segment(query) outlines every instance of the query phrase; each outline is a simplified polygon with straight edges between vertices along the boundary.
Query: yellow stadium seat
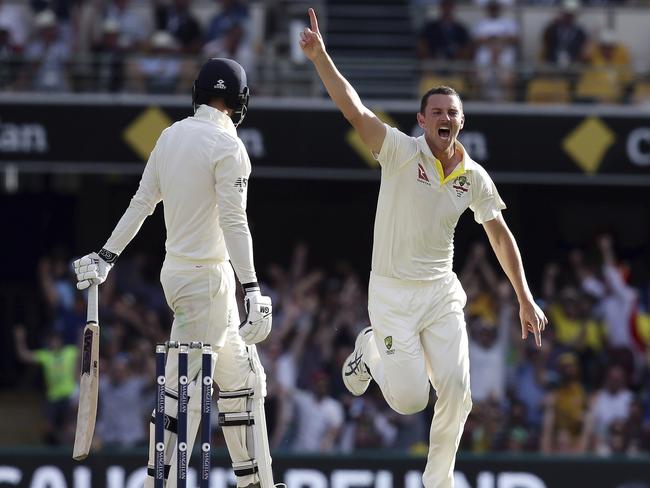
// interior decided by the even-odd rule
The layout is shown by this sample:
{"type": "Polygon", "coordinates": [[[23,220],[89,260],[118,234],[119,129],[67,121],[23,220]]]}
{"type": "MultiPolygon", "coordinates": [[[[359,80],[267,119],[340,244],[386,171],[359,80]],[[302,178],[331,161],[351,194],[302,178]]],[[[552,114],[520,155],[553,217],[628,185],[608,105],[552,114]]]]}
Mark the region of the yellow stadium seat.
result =
{"type": "Polygon", "coordinates": [[[569,103],[571,99],[570,89],[570,85],[568,80],[560,78],[537,78],[530,81],[527,86],[526,99],[528,103],[538,104],[551,103],[569,103]]]}
{"type": "Polygon", "coordinates": [[[590,69],[582,74],[576,86],[575,93],[576,99],[610,103],[617,103],[621,100],[622,94],[622,88],[618,80],[618,76],[615,72],[605,69],[590,69]]]}
{"type": "Polygon", "coordinates": [[[640,81],[635,84],[632,95],[632,103],[650,103],[650,80],[646,81],[640,81]]]}
{"type": "Polygon", "coordinates": [[[461,96],[467,94],[467,85],[463,77],[459,75],[439,76],[430,74],[426,74],[422,76],[419,86],[419,95],[422,96],[427,91],[433,87],[443,85],[453,87],[461,96]]]}

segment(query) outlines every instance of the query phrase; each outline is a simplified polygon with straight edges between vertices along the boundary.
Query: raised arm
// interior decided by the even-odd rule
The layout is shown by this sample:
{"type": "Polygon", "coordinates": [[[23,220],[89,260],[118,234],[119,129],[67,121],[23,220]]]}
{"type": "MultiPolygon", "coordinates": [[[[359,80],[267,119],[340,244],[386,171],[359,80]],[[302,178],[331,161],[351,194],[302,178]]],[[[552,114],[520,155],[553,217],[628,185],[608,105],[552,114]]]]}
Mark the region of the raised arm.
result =
{"type": "Polygon", "coordinates": [[[310,8],[308,12],[310,18],[311,28],[307,27],[301,32],[300,45],[306,57],[312,61],[330,97],[358,133],[365,145],[376,155],[380,152],[386,132],[385,125],[374,113],[364,106],[357,92],[338,70],[326,51],[324,43],[318,27],[318,22],[314,9],[310,8]]]}
{"type": "Polygon", "coordinates": [[[34,364],[38,362],[36,357],[34,353],[28,348],[25,329],[23,325],[17,325],[14,329],[15,350],[18,357],[22,362],[27,363],[34,364]]]}
{"type": "Polygon", "coordinates": [[[520,316],[522,335],[522,339],[526,339],[529,331],[534,334],[537,346],[541,348],[541,333],[544,329],[547,322],[545,315],[535,303],[527,283],[519,250],[515,240],[500,212],[497,217],[484,223],[483,225],[493,249],[503,270],[509,279],[514,289],[520,305],[520,316]]]}

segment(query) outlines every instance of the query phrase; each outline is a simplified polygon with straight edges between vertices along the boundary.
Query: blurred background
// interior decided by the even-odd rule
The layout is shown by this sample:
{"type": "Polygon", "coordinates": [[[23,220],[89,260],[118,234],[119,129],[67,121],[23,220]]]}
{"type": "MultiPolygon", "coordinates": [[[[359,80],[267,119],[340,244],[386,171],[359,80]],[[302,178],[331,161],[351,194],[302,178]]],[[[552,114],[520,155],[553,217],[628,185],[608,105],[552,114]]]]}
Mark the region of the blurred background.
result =
{"type": "MultiPolygon", "coordinates": [[[[646,0],[499,0],[335,0],[310,2],[279,0],[0,0],[0,214],[3,222],[0,285],[0,487],[141,487],[154,394],[153,345],[167,338],[172,320],[159,283],[165,235],[161,208],[148,219],[100,290],[101,380],[95,451],[83,465],[70,460],[76,415],[79,340],[85,321],[85,296],[74,288],[71,259],[101,248],[136,189],[146,159],[163,127],[191,114],[190,87],[200,64],[210,56],[233,57],[247,69],[252,96],[248,115],[239,131],[253,162],[248,201],[258,275],[274,305],[274,330],[260,349],[268,380],[267,419],[276,475],[292,488],[420,487],[435,396],[426,411],[409,417],[392,412],[374,385],[364,397],[351,397],[341,382],[340,366],[368,321],[366,299],[379,174],[375,163],[334,107],[296,43],[310,5],[316,8],[330,55],[380,118],[415,136],[420,94],[433,85],[450,84],[463,96],[467,121],[461,139],[471,155],[491,173],[508,208],[504,214],[520,245],[531,288],[550,320],[541,350],[521,341],[517,303],[481,229],[469,214],[462,217],[456,232],[455,270],[466,289],[473,406],[462,440],[455,481],[459,488],[650,487],[650,3],[646,0]]],[[[216,448],[213,487],[234,486],[225,450],[216,448]]],[[[215,424],[213,446],[224,447],[215,424]]]]}

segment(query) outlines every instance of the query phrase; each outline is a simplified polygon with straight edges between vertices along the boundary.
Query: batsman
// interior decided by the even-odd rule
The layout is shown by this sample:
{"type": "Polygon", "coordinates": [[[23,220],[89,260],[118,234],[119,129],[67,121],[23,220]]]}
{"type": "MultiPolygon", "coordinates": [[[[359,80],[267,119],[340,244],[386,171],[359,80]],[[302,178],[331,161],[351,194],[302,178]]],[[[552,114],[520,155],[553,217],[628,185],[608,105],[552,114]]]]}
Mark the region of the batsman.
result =
{"type": "MultiPolygon", "coordinates": [[[[263,404],[266,393],[266,378],[254,345],[267,337],[272,327],[272,305],[269,297],[261,295],[254,266],[252,240],[246,213],[248,181],[251,170],[250,159],[236,129],[246,115],[249,98],[246,73],[238,63],[230,59],[212,58],[203,65],[194,83],[192,94],[194,115],[175,123],[162,132],[147,162],[137,192],[103,248],[74,262],[79,289],[103,283],[119,256],[160,201],[164,201],[164,216],[167,235],[165,260],[161,272],[161,281],[167,303],[175,315],[169,340],[185,343],[199,341],[213,345],[212,375],[219,388],[218,408],[221,425],[239,487],[256,488],[271,488],[273,484],[263,404]],[[235,297],[236,283],[233,268],[244,290],[247,319],[241,325],[235,297]]],[[[169,352],[166,368],[165,474],[167,488],[176,487],[176,471],[177,349],[169,352]]],[[[200,386],[197,382],[201,358],[190,354],[188,372],[190,377],[188,415],[188,447],[191,452],[200,422],[200,386]]],[[[154,419],[152,415],[148,467],[145,488],[153,488],[154,446],[154,419]]]]}

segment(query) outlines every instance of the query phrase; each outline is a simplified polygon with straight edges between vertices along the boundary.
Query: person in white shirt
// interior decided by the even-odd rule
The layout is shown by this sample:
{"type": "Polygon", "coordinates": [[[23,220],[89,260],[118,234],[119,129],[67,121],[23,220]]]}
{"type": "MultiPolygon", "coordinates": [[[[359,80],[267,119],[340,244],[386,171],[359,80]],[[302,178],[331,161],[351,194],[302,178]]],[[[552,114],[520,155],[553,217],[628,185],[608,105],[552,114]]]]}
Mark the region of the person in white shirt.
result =
{"type": "Polygon", "coordinates": [[[339,401],[330,395],[329,376],[322,371],[318,370],[311,375],[310,390],[293,389],[288,392],[293,398],[294,409],[296,421],[296,435],[291,447],[295,452],[331,452],[336,448],[345,418],[343,407],[339,401]]]}
{"type": "MultiPolygon", "coordinates": [[[[265,375],[253,345],[265,339],[271,330],[271,299],[261,295],[254,267],[252,241],[246,216],[246,203],[248,180],[251,170],[250,160],[236,129],[246,114],[249,96],[245,71],[239,64],[229,59],[213,58],[203,65],[193,86],[194,115],[177,122],[162,132],[148,160],[137,192],[103,248],[74,262],[79,289],[102,283],[119,255],[139,230],[146,217],[152,214],[158,202],[163,201],[166,230],[166,255],[161,274],[161,281],[167,302],[175,314],[169,340],[186,343],[196,340],[213,346],[213,377],[219,387],[219,414],[251,415],[251,408],[263,411],[263,398],[266,394],[265,375]],[[233,267],[244,289],[247,318],[240,326],[235,294],[236,285],[233,267]]],[[[247,440],[247,426],[224,418],[223,431],[239,487],[258,487],[264,472],[257,465],[270,467],[269,453],[255,453],[247,440]]],[[[171,349],[167,359],[166,376],[166,405],[165,462],[169,488],[176,483],[175,417],[177,410],[177,349],[171,349]]],[[[190,453],[200,420],[200,387],[189,386],[188,427],[188,448],[190,453]]],[[[154,430],[153,423],[150,430],[149,475],[146,479],[145,488],[153,487],[154,430]]],[[[201,362],[200,354],[189,354],[189,378],[197,378],[201,362]]],[[[252,436],[266,435],[262,422],[256,422],[252,436]]]]}
{"type": "Polygon", "coordinates": [[[515,74],[514,70],[517,57],[517,48],[519,36],[519,29],[515,20],[502,14],[502,3],[494,0],[490,0],[486,4],[486,16],[476,23],[473,30],[474,41],[476,45],[475,56],[475,62],[477,69],[477,73],[484,96],[490,99],[497,100],[512,96],[512,92],[515,74]]]}
{"type": "Polygon", "coordinates": [[[627,379],[625,369],[618,365],[613,365],[606,371],[603,387],[594,394],[590,401],[590,407],[584,425],[582,436],[582,441],[584,448],[598,452],[603,452],[607,443],[607,437],[610,426],[616,421],[620,420],[625,421],[629,414],[631,405],[634,399],[632,391],[628,389],[626,383],[627,379]]]}
{"type": "Polygon", "coordinates": [[[471,159],[456,137],[464,124],[462,104],[456,92],[448,87],[435,88],[424,94],[417,120],[425,135],[413,138],[385,124],[363,105],[356,91],[338,71],[325,49],[314,10],[309,8],[311,27],[301,31],[300,45],[306,57],[312,61],[331,98],[381,164],[381,183],[376,214],[368,309],[372,326],[361,331],[355,343],[355,349],[344,363],[342,374],[346,387],[356,396],[365,392],[372,378],[376,381],[389,405],[398,413],[411,414],[423,410],[429,401],[430,382],[438,396],[431,428],[429,454],[423,478],[425,488],[445,488],[453,486],[455,455],[466,419],[471,407],[467,334],[463,312],[466,296],[452,268],[454,229],[462,212],[470,206],[476,221],[484,226],[494,250],[518,297],[523,339],[532,331],[539,348],[546,318],[534,301],[526,281],[518,248],[501,214],[505,206],[486,171],[471,159]]]}

